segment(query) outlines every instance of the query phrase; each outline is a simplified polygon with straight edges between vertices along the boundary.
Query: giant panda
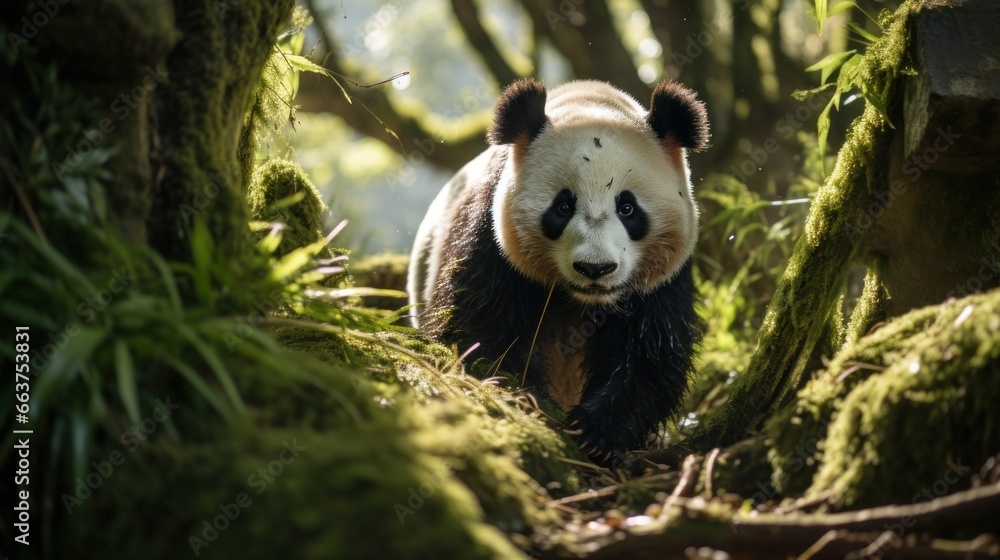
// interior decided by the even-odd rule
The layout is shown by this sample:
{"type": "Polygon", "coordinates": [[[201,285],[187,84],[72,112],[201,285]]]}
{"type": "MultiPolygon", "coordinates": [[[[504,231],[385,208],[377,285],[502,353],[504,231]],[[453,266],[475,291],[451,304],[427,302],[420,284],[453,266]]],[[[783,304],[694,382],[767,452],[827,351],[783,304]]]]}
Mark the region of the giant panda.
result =
{"type": "Polygon", "coordinates": [[[548,91],[543,84],[527,78],[507,87],[497,102],[488,136],[490,147],[456,174],[435,198],[417,232],[407,276],[413,323],[433,338],[465,350],[479,343],[468,359],[500,360],[499,369],[525,376],[526,386],[547,396],[568,412],[568,429],[595,463],[620,468],[626,463],[626,451],[644,448],[651,432],[678,408],[687,386],[701,324],[695,309],[696,289],[692,275],[692,256],[698,234],[698,206],[693,196],[687,153],[705,148],[709,136],[706,110],[693,91],[675,82],[661,82],[654,90],[648,111],[633,98],[604,81],[574,81],[548,91]]]}

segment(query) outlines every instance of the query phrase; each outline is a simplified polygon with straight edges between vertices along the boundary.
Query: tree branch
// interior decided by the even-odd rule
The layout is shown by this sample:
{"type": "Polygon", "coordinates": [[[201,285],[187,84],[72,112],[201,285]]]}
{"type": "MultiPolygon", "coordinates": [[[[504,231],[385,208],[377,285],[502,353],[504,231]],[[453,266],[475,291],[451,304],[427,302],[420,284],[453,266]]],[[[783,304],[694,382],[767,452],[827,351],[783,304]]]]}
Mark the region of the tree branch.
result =
{"type": "Polygon", "coordinates": [[[592,0],[580,6],[570,2],[555,3],[551,0],[519,0],[538,32],[549,40],[569,63],[576,78],[604,80],[624,90],[646,103],[653,90],[639,78],[630,54],[623,44],[621,38],[614,27],[606,2],[601,0],[592,0]],[[566,11],[565,6],[573,6],[574,10],[566,11]]]}
{"type": "Polygon", "coordinates": [[[595,69],[599,77],[628,92],[637,98],[642,104],[648,104],[653,89],[640,79],[631,52],[624,44],[623,40],[615,26],[606,1],[597,1],[593,0],[580,7],[586,9],[585,20],[578,32],[586,42],[588,53],[598,63],[595,69]]]}
{"type": "Polygon", "coordinates": [[[452,10],[466,38],[501,86],[505,86],[522,77],[506,61],[481,22],[476,6],[472,0],[451,0],[452,10]]]}
{"type": "Polygon", "coordinates": [[[679,556],[692,545],[691,534],[701,534],[699,545],[725,550],[734,558],[776,558],[794,556],[807,550],[818,558],[843,558],[846,553],[882,547],[879,552],[890,558],[976,558],[997,553],[997,545],[988,538],[947,544],[928,540],[909,542],[885,537],[887,531],[891,536],[896,529],[906,535],[924,533],[946,537],[958,530],[971,534],[996,528],[994,520],[1000,517],[1000,486],[991,485],[953,494],[922,503],[907,505],[892,505],[831,514],[789,515],[762,515],[756,518],[736,518],[722,521],[702,502],[680,498],[676,500],[685,515],[667,517],[663,529],[654,533],[651,527],[644,528],[643,534],[629,534],[624,538],[597,537],[603,547],[587,556],[595,560],[606,558],[658,558],[679,556]]]}
{"type": "MultiPolygon", "coordinates": [[[[431,130],[415,112],[397,108],[382,90],[377,88],[357,90],[341,80],[354,103],[348,101],[333,80],[324,77],[303,75],[295,101],[300,110],[313,113],[329,112],[338,115],[346,124],[359,133],[378,139],[395,150],[402,150],[404,156],[419,152],[423,159],[449,170],[456,170],[475,157],[486,148],[485,133],[488,123],[485,117],[481,122],[465,123],[459,131],[431,130]],[[398,141],[389,130],[399,137],[398,141]]],[[[335,75],[346,76],[352,73],[341,65],[336,41],[329,32],[322,13],[317,10],[313,0],[304,0],[313,17],[328,52],[324,67],[335,75]]]]}

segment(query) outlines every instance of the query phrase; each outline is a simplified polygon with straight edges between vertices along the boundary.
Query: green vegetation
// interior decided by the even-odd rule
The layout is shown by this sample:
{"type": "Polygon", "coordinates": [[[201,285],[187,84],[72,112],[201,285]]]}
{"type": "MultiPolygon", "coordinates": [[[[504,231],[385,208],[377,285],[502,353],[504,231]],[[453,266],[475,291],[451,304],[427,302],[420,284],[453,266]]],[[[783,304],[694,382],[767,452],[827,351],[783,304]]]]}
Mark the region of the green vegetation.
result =
{"type": "MultiPolygon", "coordinates": [[[[758,336],[759,344],[745,374],[739,377],[728,401],[721,411],[709,419],[706,430],[699,436],[703,444],[730,444],[786,404],[806,379],[805,375],[819,367],[821,355],[831,355],[844,341],[842,301],[850,266],[858,256],[857,238],[849,234],[855,218],[874,198],[870,185],[887,185],[887,154],[891,121],[900,114],[901,99],[893,94],[899,77],[906,72],[907,21],[913,4],[904,4],[885,25],[886,32],[851,69],[852,76],[876,93],[880,103],[868,103],[862,116],[856,120],[839,155],[831,176],[816,194],[803,235],[798,242],[772,298],[758,336]]],[[[869,288],[865,292],[868,299],[859,308],[860,318],[872,319],[871,300],[877,296],[877,289],[869,288]]],[[[855,324],[855,334],[867,326],[855,324]]]]}

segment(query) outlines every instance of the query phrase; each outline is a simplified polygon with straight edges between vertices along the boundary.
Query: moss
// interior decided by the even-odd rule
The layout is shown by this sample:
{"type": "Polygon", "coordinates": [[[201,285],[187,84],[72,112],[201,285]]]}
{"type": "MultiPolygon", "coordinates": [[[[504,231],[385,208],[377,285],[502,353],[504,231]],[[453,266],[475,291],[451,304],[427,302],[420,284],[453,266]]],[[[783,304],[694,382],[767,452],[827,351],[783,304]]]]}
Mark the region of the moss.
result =
{"type": "MultiPolygon", "coordinates": [[[[257,171],[247,193],[247,203],[252,219],[261,222],[281,222],[285,227],[282,231],[282,239],[276,254],[280,256],[294,250],[316,242],[324,237],[323,231],[324,227],[323,218],[328,209],[318,191],[298,164],[286,160],[276,159],[265,162],[257,171]],[[300,195],[302,199],[288,205],[288,199],[296,195],[300,195]],[[285,206],[276,206],[282,200],[285,206]]],[[[259,238],[267,234],[268,230],[261,230],[254,233],[259,238]]]]}
{"type": "MultiPolygon", "coordinates": [[[[928,335],[926,328],[935,316],[935,308],[927,308],[907,314],[907,320],[899,319],[886,324],[847,346],[834,356],[826,369],[800,391],[796,402],[774,416],[768,423],[765,430],[770,439],[771,447],[768,456],[774,470],[772,482],[778,490],[787,495],[800,495],[806,491],[824,458],[820,445],[827,438],[829,422],[840,408],[843,398],[863,380],[901,358],[900,350],[887,342],[892,340],[896,344],[924,340],[928,335]]],[[[866,293],[870,293],[871,283],[866,283],[866,293]]],[[[854,316],[867,316],[863,311],[854,316]]]]}
{"type": "Polygon", "coordinates": [[[992,401],[1000,389],[1000,347],[995,344],[1000,328],[1000,291],[995,291],[910,312],[842,352],[823,380],[815,382],[838,392],[837,409],[829,427],[829,436],[823,446],[823,461],[807,493],[808,497],[830,492],[839,506],[861,506],[879,503],[910,502],[932,485],[936,496],[970,487],[969,469],[975,471],[1000,448],[1000,415],[992,401]],[[855,363],[870,363],[874,373],[849,373],[855,363]],[[949,475],[952,465],[960,465],[963,469],[949,475]],[[828,387],[839,379],[843,382],[835,387],[828,387]]]}
{"type": "Polygon", "coordinates": [[[111,552],[126,558],[172,558],[193,553],[204,558],[276,558],[290,554],[297,558],[447,557],[478,558],[518,558],[522,557],[501,532],[485,524],[474,496],[450,475],[446,464],[415,449],[386,413],[376,422],[330,430],[256,428],[226,432],[210,445],[188,444],[181,447],[158,443],[128,456],[128,460],[93,498],[79,507],[71,536],[64,543],[77,555],[99,557],[111,552]],[[134,517],[120,514],[124,511],[150,512],[155,519],[138,527],[134,517]],[[224,530],[206,533],[206,521],[224,530]],[[293,446],[300,449],[298,457],[284,451],[293,446]],[[249,507],[238,508],[233,505],[249,500],[249,507]]]}
{"type": "Polygon", "coordinates": [[[409,259],[409,255],[397,253],[387,252],[370,256],[356,262],[352,267],[352,276],[354,276],[356,285],[397,290],[405,290],[409,259]]]}
{"type": "MultiPolygon", "coordinates": [[[[768,484],[772,474],[771,466],[766,459],[768,449],[761,436],[749,438],[720,451],[712,468],[712,497],[716,497],[726,494],[737,494],[756,503],[763,503],[773,499],[778,495],[778,489],[768,484]]],[[[702,493],[708,490],[707,481],[708,471],[706,458],[701,467],[696,491],[702,493]]]]}
{"type": "Polygon", "coordinates": [[[244,255],[248,246],[247,216],[244,201],[244,191],[249,180],[237,155],[247,110],[251,108],[264,64],[270,55],[278,33],[289,21],[293,5],[292,0],[224,2],[213,0],[183,0],[175,2],[176,26],[184,37],[169,54],[166,65],[169,76],[167,85],[158,91],[156,109],[164,155],[162,181],[154,191],[153,205],[161,211],[150,219],[150,238],[153,246],[171,258],[183,258],[188,244],[184,242],[194,219],[203,219],[209,224],[213,239],[224,255],[244,255]]]}
{"type": "Polygon", "coordinates": [[[207,548],[199,549],[202,556],[226,558],[235,555],[269,558],[292,549],[297,557],[423,557],[502,558],[521,557],[504,532],[528,535],[527,546],[560,522],[549,503],[551,496],[535,480],[553,481],[567,494],[580,487],[572,468],[560,460],[568,440],[550,428],[518,395],[460,373],[453,351],[402,332],[335,336],[306,329],[285,327],[275,333],[287,348],[303,350],[327,363],[320,364],[298,352],[278,357],[296,364],[297,375],[278,374],[250,363],[236,382],[250,412],[250,422],[230,427],[204,425],[203,415],[183,402],[175,417],[178,426],[199,425],[200,430],[180,429],[189,439],[181,445],[162,437],[127,455],[127,462],[103,488],[78,508],[66,546],[96,556],[113,549],[128,557],[166,558],[189,552],[189,536],[201,536],[204,520],[220,516],[219,506],[233,503],[242,491],[253,501],[207,548]],[[277,466],[284,443],[294,441],[306,450],[290,464],[277,466]],[[156,522],[135,527],[134,519],[117,514],[123,510],[155,512],[156,522]],[[253,474],[269,467],[283,471],[263,488],[253,474]],[[365,369],[343,364],[347,355],[365,369]]]}
{"type": "MultiPolygon", "coordinates": [[[[351,274],[355,286],[406,291],[409,255],[387,252],[370,256],[352,263],[351,274]]],[[[376,297],[364,297],[363,301],[365,306],[383,309],[396,310],[405,305],[406,301],[398,298],[376,297]]]]}
{"type": "Polygon", "coordinates": [[[278,335],[283,344],[337,364],[346,359],[368,370],[380,394],[379,398],[410,410],[404,416],[406,424],[414,429],[416,445],[429,454],[446,460],[455,471],[455,476],[473,491],[491,521],[507,531],[530,532],[533,526],[544,526],[555,522],[554,512],[543,505],[549,495],[535,480],[551,481],[566,492],[576,491],[580,484],[572,468],[557,459],[567,455],[575,457],[576,447],[565,437],[547,426],[539,413],[528,408],[522,396],[461,373],[454,351],[405,333],[384,333],[370,338],[339,341],[330,336],[299,329],[284,329],[278,335]]]}
{"type": "Polygon", "coordinates": [[[846,327],[845,342],[852,343],[864,336],[874,325],[882,322],[886,319],[885,302],[887,295],[885,287],[877,273],[870,273],[866,275],[862,293],[857,302],[849,323],[846,327]]]}
{"type": "MultiPolygon", "coordinates": [[[[919,309],[893,320],[840,351],[823,373],[800,392],[797,404],[770,420],[767,430],[773,446],[768,456],[775,470],[774,485],[786,495],[831,493],[841,507],[912,500],[913,496],[946,475],[949,460],[975,469],[1000,446],[1000,416],[987,403],[998,388],[999,349],[994,344],[1000,324],[1000,292],[995,292],[919,309]]],[[[969,486],[969,478],[948,485],[948,493],[969,486]]]]}
{"type": "Polygon", "coordinates": [[[887,148],[890,138],[890,118],[899,112],[899,99],[895,92],[899,76],[906,72],[907,22],[916,4],[907,1],[888,21],[886,34],[870,47],[859,65],[859,71],[874,98],[881,100],[886,113],[871,103],[853,124],[830,177],[819,191],[810,211],[804,234],[797,244],[770,304],[759,334],[759,345],[745,373],[737,378],[730,397],[723,409],[708,418],[704,430],[693,439],[692,445],[703,448],[730,443],[757,426],[789,400],[806,379],[806,374],[817,368],[823,349],[835,348],[843,328],[835,323],[850,264],[857,254],[858,240],[852,229],[856,217],[873,195],[871,185],[885,185],[887,148]]]}

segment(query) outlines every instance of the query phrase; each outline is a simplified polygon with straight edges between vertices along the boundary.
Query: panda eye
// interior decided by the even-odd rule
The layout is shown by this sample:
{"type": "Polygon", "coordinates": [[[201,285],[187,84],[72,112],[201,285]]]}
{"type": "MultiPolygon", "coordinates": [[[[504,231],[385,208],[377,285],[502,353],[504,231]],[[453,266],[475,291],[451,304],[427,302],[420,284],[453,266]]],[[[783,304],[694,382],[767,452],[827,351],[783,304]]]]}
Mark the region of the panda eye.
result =
{"type": "Polygon", "coordinates": [[[634,211],[633,205],[629,203],[626,203],[621,205],[618,211],[620,215],[627,217],[632,215],[634,211]]]}
{"type": "Polygon", "coordinates": [[[571,205],[567,202],[563,202],[558,206],[557,210],[559,214],[563,216],[567,216],[571,214],[572,210],[571,205]]]}

